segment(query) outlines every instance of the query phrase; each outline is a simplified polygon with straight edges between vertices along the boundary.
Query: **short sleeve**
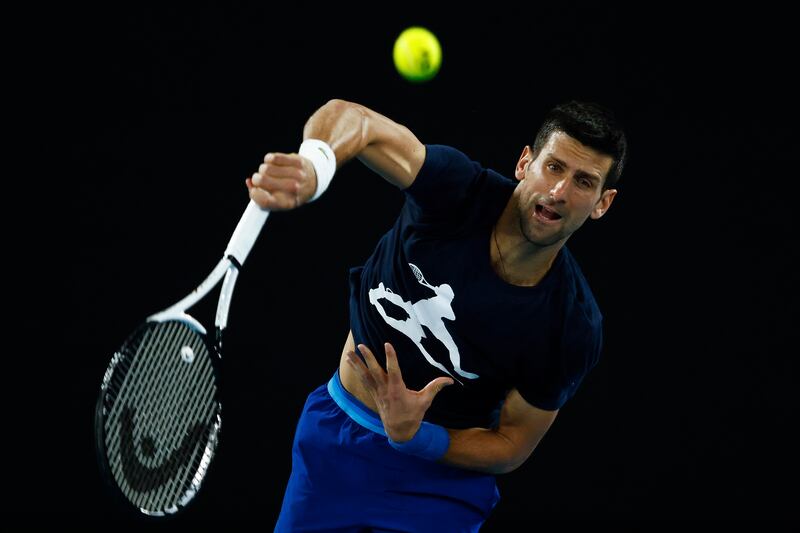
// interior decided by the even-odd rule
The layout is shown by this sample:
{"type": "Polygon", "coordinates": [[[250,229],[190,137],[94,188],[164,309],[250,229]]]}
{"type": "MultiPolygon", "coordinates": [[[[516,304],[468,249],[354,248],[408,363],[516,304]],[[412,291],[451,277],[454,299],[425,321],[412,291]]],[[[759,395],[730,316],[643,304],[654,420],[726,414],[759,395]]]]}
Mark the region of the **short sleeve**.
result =
{"type": "Polygon", "coordinates": [[[462,152],[450,146],[438,145],[426,145],[426,155],[425,160],[412,185],[404,190],[408,200],[415,207],[429,214],[444,213],[458,209],[473,193],[485,172],[479,163],[471,160],[462,152]]]}
{"type": "Polygon", "coordinates": [[[548,357],[544,358],[545,364],[531,364],[530,360],[537,360],[541,362],[541,358],[532,358],[522,365],[521,378],[517,388],[524,399],[530,404],[545,410],[558,410],[575,394],[588,372],[598,363],[601,354],[603,337],[602,330],[602,317],[596,307],[575,305],[571,312],[567,314],[562,328],[553,338],[553,353],[548,357]]]}

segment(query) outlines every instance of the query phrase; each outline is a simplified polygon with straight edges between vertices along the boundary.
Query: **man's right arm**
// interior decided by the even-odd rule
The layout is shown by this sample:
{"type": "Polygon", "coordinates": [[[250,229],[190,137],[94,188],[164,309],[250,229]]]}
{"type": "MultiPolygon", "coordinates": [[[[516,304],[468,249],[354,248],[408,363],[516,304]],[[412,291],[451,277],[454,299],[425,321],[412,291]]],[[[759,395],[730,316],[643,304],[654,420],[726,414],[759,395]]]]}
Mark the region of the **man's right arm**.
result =
{"type": "MultiPolygon", "coordinates": [[[[303,139],[316,139],[326,142],[334,152],[338,168],[354,157],[400,189],[405,189],[413,183],[425,159],[425,147],[409,129],[366,107],[355,103],[335,99],[328,102],[313,113],[306,123],[303,132],[303,139]]],[[[247,180],[251,198],[263,207],[273,209],[290,209],[308,201],[317,190],[316,174],[309,160],[296,154],[268,153],[257,173],[247,180]]]]}

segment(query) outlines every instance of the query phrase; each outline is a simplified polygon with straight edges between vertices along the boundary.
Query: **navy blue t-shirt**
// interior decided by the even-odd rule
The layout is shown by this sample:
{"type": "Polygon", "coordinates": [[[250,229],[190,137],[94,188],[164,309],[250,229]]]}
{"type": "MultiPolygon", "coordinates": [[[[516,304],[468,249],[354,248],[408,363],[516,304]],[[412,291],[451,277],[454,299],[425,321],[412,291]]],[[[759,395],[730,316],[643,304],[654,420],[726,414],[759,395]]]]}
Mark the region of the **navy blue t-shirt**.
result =
{"type": "Polygon", "coordinates": [[[490,232],[518,183],[482,166],[454,148],[440,145],[426,145],[426,160],[412,185],[403,191],[407,199],[394,225],[382,238],[364,266],[350,269],[350,322],[356,344],[362,343],[369,347],[385,369],[384,341],[393,344],[406,387],[418,391],[434,378],[449,375],[458,381],[440,392],[425,415],[427,421],[452,428],[492,427],[507,392],[515,387],[528,403],[545,410],[559,409],[573,395],[586,373],[598,362],[602,340],[602,316],[580,268],[566,247],[562,247],[549,272],[535,287],[518,287],[502,280],[490,265],[490,232]]]}

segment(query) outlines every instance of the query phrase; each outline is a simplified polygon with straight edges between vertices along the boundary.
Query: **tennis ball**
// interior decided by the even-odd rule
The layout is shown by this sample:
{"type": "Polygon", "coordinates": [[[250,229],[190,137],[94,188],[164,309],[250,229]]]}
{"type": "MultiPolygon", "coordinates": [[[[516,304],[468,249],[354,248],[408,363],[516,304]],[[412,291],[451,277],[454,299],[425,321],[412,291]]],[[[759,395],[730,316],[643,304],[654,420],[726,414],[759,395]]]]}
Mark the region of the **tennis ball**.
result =
{"type": "Polygon", "coordinates": [[[434,77],[440,69],[442,58],[442,53],[440,43],[434,34],[424,27],[414,26],[406,29],[399,35],[394,44],[393,53],[394,64],[398,72],[407,80],[416,83],[428,81],[434,77]]]}

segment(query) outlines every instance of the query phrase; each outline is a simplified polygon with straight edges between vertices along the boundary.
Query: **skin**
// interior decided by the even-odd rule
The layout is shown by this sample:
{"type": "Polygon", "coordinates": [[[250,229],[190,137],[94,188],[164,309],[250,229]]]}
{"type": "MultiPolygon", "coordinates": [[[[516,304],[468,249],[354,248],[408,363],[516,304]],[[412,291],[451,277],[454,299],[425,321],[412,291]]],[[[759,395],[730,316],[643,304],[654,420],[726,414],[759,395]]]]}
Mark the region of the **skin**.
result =
{"type": "Polygon", "coordinates": [[[535,285],[546,274],[561,248],[572,234],[589,218],[598,220],[606,213],[617,193],[615,189],[602,190],[603,180],[613,164],[613,159],[590,148],[564,133],[556,131],[550,137],[539,153],[534,155],[530,147],[525,146],[515,168],[515,178],[520,182],[498,221],[495,231],[500,250],[505,268],[507,280],[513,284],[525,286],[535,285]],[[546,215],[556,213],[558,220],[549,220],[546,215]]]}
{"type": "MultiPolygon", "coordinates": [[[[519,183],[496,224],[493,237],[487,245],[494,271],[509,284],[531,287],[541,280],[568,239],[587,219],[600,219],[607,211],[618,191],[601,188],[613,161],[611,157],[596,151],[562,132],[554,132],[538,155],[525,145],[513,172],[519,183]],[[547,214],[555,214],[557,219],[548,219],[547,214]]],[[[338,167],[355,157],[393,185],[403,190],[412,184],[425,159],[425,146],[405,127],[363,106],[341,100],[331,100],[315,112],[306,123],[302,136],[326,141],[335,152],[338,167]]],[[[449,376],[436,378],[418,392],[405,387],[394,348],[389,342],[380,347],[386,354],[386,370],[380,367],[370,347],[358,345],[364,360],[356,355],[351,331],[343,346],[339,371],[343,386],[382,419],[387,435],[398,443],[411,439],[419,428],[425,413],[440,390],[454,382],[449,376]]],[[[510,472],[525,462],[555,420],[558,412],[540,409],[526,402],[515,388],[505,398],[497,428],[448,429],[451,445],[441,461],[457,467],[494,474],[510,472]]],[[[310,161],[296,154],[268,153],[259,168],[246,182],[251,198],[262,207],[274,210],[292,209],[307,202],[316,191],[316,174],[310,161]]]]}

